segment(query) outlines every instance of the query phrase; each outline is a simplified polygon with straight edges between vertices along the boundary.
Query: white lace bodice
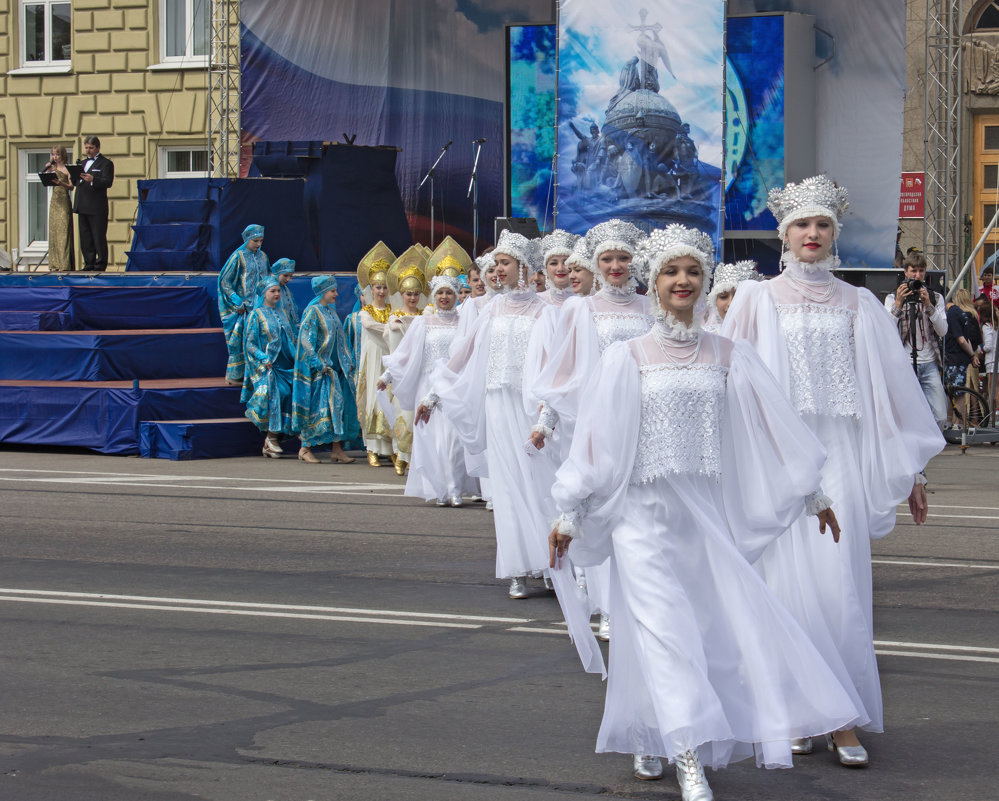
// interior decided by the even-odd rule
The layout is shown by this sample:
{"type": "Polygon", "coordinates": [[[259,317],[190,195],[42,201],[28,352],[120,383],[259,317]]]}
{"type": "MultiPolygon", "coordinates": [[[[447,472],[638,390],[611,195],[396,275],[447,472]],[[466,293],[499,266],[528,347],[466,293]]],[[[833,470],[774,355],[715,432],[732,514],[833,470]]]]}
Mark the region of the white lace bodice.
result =
{"type": "Polygon", "coordinates": [[[429,320],[427,325],[421,369],[421,385],[425,382],[429,381],[429,377],[441,359],[447,360],[449,356],[449,349],[457,331],[457,324],[432,324],[429,320]]]}
{"type": "Polygon", "coordinates": [[[653,323],[653,316],[646,314],[640,314],[624,312],[593,312],[593,320],[597,331],[600,353],[602,354],[610,344],[641,336],[649,331],[653,323]]]}
{"type": "Polygon", "coordinates": [[[724,409],[728,368],[720,364],[698,362],[687,365],[653,363],[640,365],[641,387],[641,416],[639,440],[630,484],[640,485],[671,474],[691,474],[718,477],[721,471],[721,438],[719,425],[724,409]]]}
{"type": "Polygon", "coordinates": [[[855,333],[856,311],[843,306],[808,303],[783,304],[779,302],[776,307],[779,323],[787,346],[791,397],[792,403],[799,412],[831,417],[860,417],[856,379],[855,333]]]}
{"type": "Polygon", "coordinates": [[[536,317],[522,314],[499,314],[494,317],[489,345],[486,384],[486,390],[511,388],[518,391],[522,388],[523,371],[531,332],[536,321],[536,317]]]}

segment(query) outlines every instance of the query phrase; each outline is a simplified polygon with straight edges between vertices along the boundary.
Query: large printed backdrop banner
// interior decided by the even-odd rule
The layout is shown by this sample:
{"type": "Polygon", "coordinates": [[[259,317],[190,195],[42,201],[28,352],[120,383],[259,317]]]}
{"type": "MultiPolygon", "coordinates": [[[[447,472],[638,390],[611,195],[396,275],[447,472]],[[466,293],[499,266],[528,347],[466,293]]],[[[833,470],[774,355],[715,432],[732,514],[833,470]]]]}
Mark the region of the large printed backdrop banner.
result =
{"type": "Polygon", "coordinates": [[[242,123],[244,140],[309,140],[342,141],[342,134],[357,134],[356,144],[402,147],[397,166],[397,178],[415,238],[429,245],[430,185],[418,189],[421,180],[448,141],[453,142],[435,174],[436,243],[450,232],[466,246],[471,246],[472,201],[466,198],[474,157],[473,140],[486,138],[479,164],[479,214],[483,231],[492,232],[491,219],[502,214],[505,69],[505,23],[553,22],[553,0],[244,0],[240,3],[242,59],[242,123]]]}
{"type": "Polygon", "coordinates": [[[578,233],[613,216],[626,219],[646,230],[676,222],[700,228],[721,243],[721,167],[724,158],[723,121],[724,43],[725,2],[714,0],[562,0],[559,21],[559,65],[557,226],[578,233]]]}

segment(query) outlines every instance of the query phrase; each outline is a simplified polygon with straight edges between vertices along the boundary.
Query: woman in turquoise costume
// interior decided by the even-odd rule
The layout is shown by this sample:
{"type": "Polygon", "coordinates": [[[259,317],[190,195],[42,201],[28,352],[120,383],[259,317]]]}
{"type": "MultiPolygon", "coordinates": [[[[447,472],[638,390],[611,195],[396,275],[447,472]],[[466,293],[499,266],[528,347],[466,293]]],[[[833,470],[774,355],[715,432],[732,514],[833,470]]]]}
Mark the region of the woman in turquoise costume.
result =
{"type": "Polygon", "coordinates": [[[278,308],[286,316],[293,331],[297,334],[300,324],[300,317],[297,306],[292,293],[288,285],[294,273],[296,261],[286,258],[282,258],[275,261],[270,268],[270,274],[277,278],[280,285],[281,295],[278,308]]]}
{"type": "Polygon", "coordinates": [[[297,458],[311,464],[318,464],[320,460],[312,453],[312,447],[332,443],[330,463],[350,463],[356,461],[344,454],[342,442],[360,436],[355,399],[356,388],[350,376],[353,363],[335,306],[337,295],[336,276],[314,276],[311,283],[315,298],[305,309],[298,337],[298,347],[294,370],[293,393],[293,425],[303,443],[297,458]]]}
{"type": "Polygon", "coordinates": [[[259,282],[268,276],[269,260],[261,248],[264,234],[264,226],[252,224],[242,231],[243,245],[231,254],[219,273],[218,284],[218,304],[228,350],[226,377],[227,384],[238,385],[243,381],[245,364],[244,353],[244,330],[247,313],[253,308],[254,293],[259,282]]]}
{"type": "Polygon", "coordinates": [[[263,451],[264,457],[279,458],[283,452],[279,444],[279,434],[294,434],[291,411],[292,401],[292,379],[295,361],[295,336],[284,316],[277,308],[280,297],[280,283],[272,276],[267,276],[260,286],[256,302],[246,321],[245,332],[245,348],[246,368],[241,399],[247,406],[245,415],[266,435],[263,451]]]}
{"type": "Polygon", "coordinates": [[[359,284],[354,286],[355,303],[351,313],[345,319],[343,325],[347,346],[352,358],[354,366],[351,372],[351,379],[356,383],[356,370],[360,359],[361,333],[362,327],[360,323],[359,314],[363,304],[361,288],[359,284]]]}

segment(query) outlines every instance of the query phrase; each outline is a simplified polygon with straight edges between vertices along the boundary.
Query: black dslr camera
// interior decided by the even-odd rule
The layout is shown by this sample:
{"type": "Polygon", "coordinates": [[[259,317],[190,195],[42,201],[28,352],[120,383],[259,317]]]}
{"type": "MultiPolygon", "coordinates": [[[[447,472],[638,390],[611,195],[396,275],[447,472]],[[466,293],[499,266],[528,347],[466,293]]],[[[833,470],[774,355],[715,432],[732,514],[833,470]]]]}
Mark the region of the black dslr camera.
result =
{"type": "Polygon", "coordinates": [[[911,278],[905,278],[903,281],[910,291],[910,294],[905,297],[905,303],[917,304],[921,303],[920,294],[925,285],[922,280],[911,278]]]}

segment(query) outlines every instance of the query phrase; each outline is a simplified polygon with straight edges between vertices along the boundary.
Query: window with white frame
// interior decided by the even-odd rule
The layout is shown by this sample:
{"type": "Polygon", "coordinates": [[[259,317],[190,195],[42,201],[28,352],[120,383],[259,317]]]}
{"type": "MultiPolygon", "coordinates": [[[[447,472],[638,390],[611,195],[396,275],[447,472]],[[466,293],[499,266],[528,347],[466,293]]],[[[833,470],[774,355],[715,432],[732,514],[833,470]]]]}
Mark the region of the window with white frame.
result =
{"type": "Polygon", "coordinates": [[[160,62],[207,61],[209,48],[209,22],[210,0],[160,0],[160,62]]]}
{"type": "Polygon", "coordinates": [[[175,146],[159,147],[159,178],[170,178],[209,177],[209,153],[207,147],[175,146]]]}
{"type": "MultiPolygon", "coordinates": [[[[19,173],[20,177],[19,196],[19,241],[22,252],[43,254],[48,248],[48,216],[50,196],[52,189],[42,184],[38,173],[44,170],[50,158],[50,149],[25,149],[19,151],[19,173]]],[[[71,151],[68,163],[73,163],[71,151]]]]}
{"type": "Polygon", "coordinates": [[[20,9],[20,18],[21,64],[25,67],[32,67],[70,64],[71,59],[71,3],[48,0],[21,0],[20,9]]]}

